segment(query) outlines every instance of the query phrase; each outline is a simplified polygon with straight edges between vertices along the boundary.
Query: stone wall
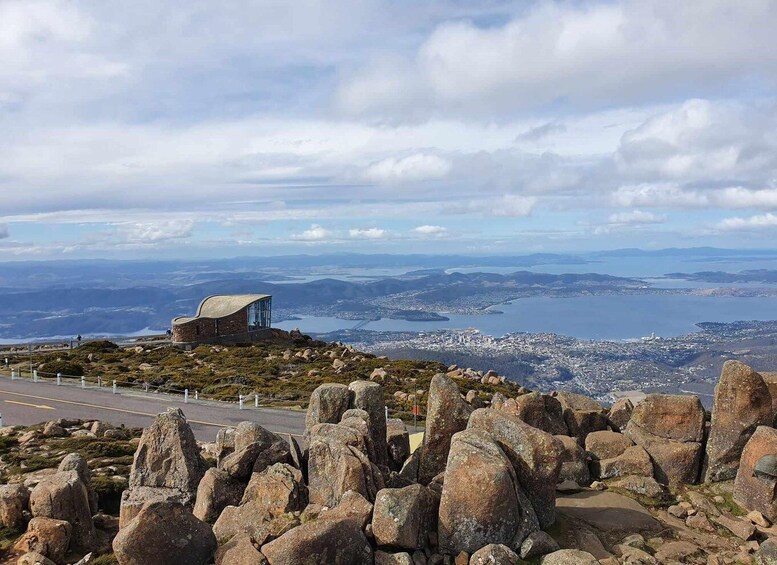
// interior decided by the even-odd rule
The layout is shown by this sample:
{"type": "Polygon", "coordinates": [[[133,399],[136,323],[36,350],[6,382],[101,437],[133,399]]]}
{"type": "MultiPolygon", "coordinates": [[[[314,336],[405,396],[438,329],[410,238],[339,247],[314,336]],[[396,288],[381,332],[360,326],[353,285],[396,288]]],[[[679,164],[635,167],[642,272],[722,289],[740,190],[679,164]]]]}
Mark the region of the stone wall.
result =
{"type": "Polygon", "coordinates": [[[239,341],[253,341],[252,334],[264,335],[267,331],[261,330],[248,333],[248,316],[246,307],[228,316],[220,318],[198,318],[182,324],[174,324],[172,331],[172,341],[177,344],[186,344],[223,341],[226,337],[233,341],[240,336],[239,341]]]}

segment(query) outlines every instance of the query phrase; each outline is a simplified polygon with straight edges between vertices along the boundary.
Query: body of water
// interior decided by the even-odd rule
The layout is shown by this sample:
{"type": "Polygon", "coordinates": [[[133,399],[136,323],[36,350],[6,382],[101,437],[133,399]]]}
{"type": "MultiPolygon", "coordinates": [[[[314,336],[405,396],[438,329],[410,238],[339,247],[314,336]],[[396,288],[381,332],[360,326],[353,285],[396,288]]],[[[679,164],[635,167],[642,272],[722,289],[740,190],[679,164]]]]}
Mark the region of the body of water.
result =
{"type": "Polygon", "coordinates": [[[610,295],[563,298],[533,297],[520,299],[493,308],[504,314],[478,315],[448,315],[449,321],[421,322],[384,319],[367,323],[330,317],[305,317],[301,320],[290,320],[273,325],[288,330],[299,328],[306,333],[322,333],[358,327],[365,330],[386,331],[432,331],[442,329],[460,329],[475,328],[488,335],[499,336],[512,332],[553,333],[587,339],[605,339],[616,340],[633,339],[654,334],[663,337],[683,335],[699,330],[694,324],[698,322],[730,322],[744,320],[777,320],[777,299],[770,297],[735,297],[672,295],[610,295]]]}

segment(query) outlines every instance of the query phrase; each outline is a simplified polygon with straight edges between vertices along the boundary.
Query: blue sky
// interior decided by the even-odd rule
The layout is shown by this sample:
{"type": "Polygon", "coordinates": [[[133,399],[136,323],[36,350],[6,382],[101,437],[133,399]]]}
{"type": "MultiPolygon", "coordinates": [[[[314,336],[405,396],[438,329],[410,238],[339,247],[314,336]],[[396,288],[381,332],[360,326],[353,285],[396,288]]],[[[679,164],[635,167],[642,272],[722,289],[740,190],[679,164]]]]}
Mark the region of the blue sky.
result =
{"type": "Polygon", "coordinates": [[[777,27],[777,0],[667,2],[660,0],[565,2],[339,0],[335,1],[111,1],[3,0],[0,13],[0,260],[97,257],[129,258],[230,256],[343,251],[376,252],[504,253],[677,246],[774,247],[777,236],[777,55],[772,34],[777,27]]]}

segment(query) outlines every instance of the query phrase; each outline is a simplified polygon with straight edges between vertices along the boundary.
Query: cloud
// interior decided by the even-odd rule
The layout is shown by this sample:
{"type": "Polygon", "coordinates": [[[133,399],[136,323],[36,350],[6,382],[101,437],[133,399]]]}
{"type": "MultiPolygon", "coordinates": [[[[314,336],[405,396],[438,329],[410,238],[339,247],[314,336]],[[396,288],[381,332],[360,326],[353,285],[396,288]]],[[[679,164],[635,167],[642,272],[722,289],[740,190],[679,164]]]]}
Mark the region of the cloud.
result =
{"type": "Polygon", "coordinates": [[[609,216],[608,221],[609,225],[633,225],[656,224],[665,223],[668,218],[664,215],[657,215],[653,213],[636,210],[633,211],[613,214],[609,216]]]}
{"type": "Polygon", "coordinates": [[[172,240],[184,239],[192,237],[194,222],[190,220],[171,220],[169,221],[119,224],[117,232],[122,241],[130,243],[155,244],[172,240]]]}
{"type": "Polygon", "coordinates": [[[626,0],[619,2],[578,3],[540,2],[501,25],[480,26],[471,19],[440,23],[413,53],[399,60],[379,59],[344,79],[338,95],[344,105],[365,112],[400,114],[424,106],[430,115],[444,111],[487,114],[512,109],[544,108],[551,104],[575,107],[588,107],[614,103],[627,104],[671,95],[683,89],[697,92],[756,77],[770,82],[777,65],[777,54],[770,46],[777,8],[774,2],[741,2],[734,4],[720,0],[697,0],[683,3],[682,7],[659,0],[626,0]],[[371,84],[391,85],[384,90],[367,88],[371,84]]]}
{"type": "Polygon", "coordinates": [[[733,208],[740,209],[752,208],[759,209],[777,209],[777,189],[750,189],[742,187],[731,187],[703,190],[683,187],[670,183],[646,184],[620,187],[612,193],[611,200],[614,205],[624,207],[635,207],[670,208],[686,210],[693,209],[716,208],[729,209],[733,208]]]}
{"type": "Polygon", "coordinates": [[[414,232],[423,236],[441,236],[447,233],[447,228],[442,226],[434,225],[422,225],[413,229],[413,233],[414,232]]]}
{"type": "Polygon", "coordinates": [[[10,234],[8,225],[3,223],[0,223],[0,239],[5,239],[9,238],[10,234]]]}
{"type": "Polygon", "coordinates": [[[297,234],[291,236],[291,240],[312,242],[325,240],[330,237],[331,233],[330,231],[317,224],[312,224],[309,229],[297,234]]]}
{"type": "Polygon", "coordinates": [[[391,157],[372,164],[365,170],[365,177],[369,180],[379,183],[391,183],[414,182],[443,178],[452,170],[450,162],[436,155],[417,153],[406,157],[398,158],[391,157]]]}
{"type": "Polygon", "coordinates": [[[386,230],[377,228],[354,228],[349,230],[349,237],[357,239],[381,239],[386,238],[387,234],[386,230]]]}
{"type": "Polygon", "coordinates": [[[777,228],[777,214],[767,213],[762,215],[757,215],[749,217],[733,217],[724,219],[717,225],[718,229],[725,231],[754,231],[777,228]]]}
{"type": "Polygon", "coordinates": [[[529,129],[516,136],[516,141],[521,142],[534,142],[539,141],[554,135],[566,132],[567,128],[563,123],[553,122],[549,122],[529,129]]]}
{"type": "Polygon", "coordinates": [[[524,217],[531,214],[537,202],[537,198],[533,197],[509,194],[511,195],[504,195],[491,209],[491,213],[496,216],[517,217],[524,217]]]}

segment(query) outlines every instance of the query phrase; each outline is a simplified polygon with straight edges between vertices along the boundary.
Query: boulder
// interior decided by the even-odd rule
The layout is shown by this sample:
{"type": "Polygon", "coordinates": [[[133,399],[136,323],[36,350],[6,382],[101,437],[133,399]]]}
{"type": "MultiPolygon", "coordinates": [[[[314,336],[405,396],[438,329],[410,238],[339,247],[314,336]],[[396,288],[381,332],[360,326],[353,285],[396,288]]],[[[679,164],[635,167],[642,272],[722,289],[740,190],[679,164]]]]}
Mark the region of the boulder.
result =
{"type": "Polygon", "coordinates": [[[307,489],[304,483],[301,471],[287,464],[276,463],[260,473],[254,473],[243,495],[241,505],[251,501],[257,501],[260,507],[265,509],[272,516],[288,512],[301,511],[307,504],[307,489]]]}
{"type": "Polygon", "coordinates": [[[310,441],[308,471],[309,502],[330,507],[336,506],[345,492],[352,490],[361,494],[368,500],[373,501],[382,481],[380,474],[368,459],[366,438],[357,431],[347,426],[336,424],[319,424],[310,429],[310,441]]]}
{"type": "Polygon", "coordinates": [[[112,544],[115,556],[120,565],[167,565],[171,563],[178,565],[205,565],[211,562],[217,546],[216,539],[210,526],[194,517],[184,505],[170,502],[151,502],[144,506],[137,516],[118,533],[112,544]]]}
{"type": "Polygon", "coordinates": [[[771,425],[773,421],[772,399],[768,388],[760,374],[740,362],[729,360],[724,363],[719,382],[715,388],[710,430],[707,441],[703,475],[705,481],[720,481],[732,479],[736,476],[740,458],[745,445],[759,425],[771,425]]]}
{"type": "Polygon", "coordinates": [[[45,424],[42,433],[44,437],[63,437],[68,435],[65,429],[56,422],[50,421],[45,424]]]}
{"type": "Polygon", "coordinates": [[[607,418],[601,411],[580,410],[564,409],[564,420],[570,436],[575,437],[580,445],[584,447],[586,438],[590,433],[608,429],[608,422],[607,418]]]}
{"type": "Polygon", "coordinates": [[[598,402],[587,396],[567,391],[557,391],[553,394],[559,401],[562,406],[563,410],[584,411],[590,411],[603,412],[603,407],[598,402]]]}
{"type": "Polygon", "coordinates": [[[37,517],[30,520],[25,534],[15,543],[14,550],[21,552],[34,552],[42,555],[56,562],[63,562],[71,541],[72,527],[67,521],[41,517],[37,517]]]}
{"type": "MultiPolygon", "coordinates": [[[[439,509],[438,539],[441,552],[456,555],[462,551],[472,553],[488,544],[503,544],[513,548],[518,548],[527,535],[540,528],[533,508],[523,491],[511,462],[491,435],[482,429],[472,428],[455,434],[452,438],[439,509]]],[[[480,409],[487,412],[502,413],[494,410],[480,409]]],[[[514,417],[523,426],[530,427],[514,417]]]]}
{"type": "Polygon", "coordinates": [[[611,459],[619,456],[634,444],[626,435],[619,433],[605,430],[591,433],[586,437],[585,444],[585,448],[593,459],[611,459]]]}
{"type": "Polygon", "coordinates": [[[29,504],[29,491],[23,484],[7,484],[5,485],[0,485],[0,526],[15,530],[19,530],[23,529],[26,521],[25,513],[29,504]]]}
{"type": "Polygon", "coordinates": [[[443,374],[436,374],[431,381],[427,405],[426,429],[423,441],[423,449],[419,464],[418,481],[426,485],[437,475],[445,470],[451,439],[454,434],[465,429],[472,409],[461,397],[458,387],[455,382],[443,374]]]}
{"type": "Polygon", "coordinates": [[[222,543],[239,534],[248,534],[260,545],[272,538],[279,536],[299,524],[299,520],[292,514],[279,513],[273,517],[260,501],[252,500],[237,506],[227,506],[213,525],[213,532],[217,540],[222,543]]]}
{"type": "MultiPolygon", "coordinates": [[[[355,520],[364,530],[371,520],[373,512],[373,505],[361,495],[353,491],[347,491],[341,498],[340,502],[335,508],[324,511],[324,515],[329,519],[342,519],[349,518],[355,520]]],[[[307,512],[311,507],[310,505],[306,509],[307,512]]]]}
{"type": "Polygon", "coordinates": [[[372,462],[380,466],[388,466],[386,411],[383,388],[379,383],[368,381],[353,381],[348,387],[351,393],[351,404],[353,408],[364,410],[369,416],[369,426],[375,453],[375,458],[372,462]]]}
{"type": "Polygon", "coordinates": [[[701,462],[704,425],[704,411],[698,398],[693,396],[649,394],[644,401],[635,407],[631,419],[626,427],[625,434],[636,444],[641,446],[649,453],[654,464],[655,478],[664,483],[698,483],[701,462]]]}
{"type": "Polygon", "coordinates": [[[91,483],[91,474],[86,459],[78,453],[72,453],[65,456],[58,467],[58,471],[76,471],[79,477],[86,487],[89,501],[90,511],[92,515],[97,514],[98,510],[98,503],[96,494],[91,483]]]}
{"type": "Polygon", "coordinates": [[[573,549],[563,549],[549,554],[543,557],[540,562],[541,565],[599,565],[599,561],[591,554],[584,551],[573,549]]]}
{"type": "Polygon", "coordinates": [[[546,532],[539,530],[530,534],[523,542],[520,549],[520,555],[521,559],[532,559],[553,552],[558,551],[560,548],[557,542],[546,532]]]}
{"type": "Polygon", "coordinates": [[[557,435],[552,436],[562,444],[561,467],[558,481],[573,481],[581,486],[590,482],[590,476],[588,460],[588,456],[585,451],[581,448],[576,439],[565,435],[557,435]]]}
{"type": "Polygon", "coordinates": [[[748,510],[757,510],[772,522],[777,521],[777,501],[774,496],[777,491],[777,429],[765,426],[759,426],[748,441],[743,450],[738,470],[734,484],[733,497],[740,505],[748,510]]]}
{"type": "Polygon", "coordinates": [[[511,462],[523,491],[527,494],[542,528],[552,525],[555,519],[555,488],[561,471],[563,448],[561,442],[549,434],[527,424],[518,418],[506,412],[486,409],[479,409],[474,412],[469,420],[468,429],[480,429],[488,432],[511,462]]]}
{"type": "Polygon", "coordinates": [[[314,390],[310,398],[305,420],[306,429],[306,433],[318,424],[327,423],[335,424],[340,422],[343,414],[348,409],[350,404],[351,392],[347,386],[341,384],[331,383],[321,385],[314,390]]]}
{"type": "Polygon", "coordinates": [[[219,468],[234,478],[240,480],[245,480],[254,472],[260,472],[272,464],[280,462],[285,463],[292,463],[292,458],[288,441],[252,422],[243,422],[238,427],[235,439],[235,450],[220,461],[219,468]],[[246,424],[243,429],[241,435],[241,427],[246,424]]]}
{"type": "Polygon", "coordinates": [[[432,523],[434,507],[433,497],[428,488],[422,485],[416,484],[401,488],[382,489],[377,493],[373,510],[372,529],[376,543],[380,546],[388,546],[411,550],[423,548],[426,544],[428,531],[432,523]]]}
{"type": "Polygon", "coordinates": [[[122,528],[135,518],[144,506],[150,502],[161,502],[163,501],[182,504],[189,506],[193,503],[190,493],[185,493],[177,489],[153,487],[137,487],[130,490],[125,490],[122,494],[120,508],[119,527],[122,528]]]}
{"type": "Polygon", "coordinates": [[[339,518],[327,518],[323,516],[318,519],[296,527],[261,547],[261,552],[271,565],[304,565],[360,564],[370,564],[374,562],[373,549],[357,521],[351,517],[339,518]]]}
{"type": "Polygon", "coordinates": [[[591,461],[591,471],[593,476],[599,479],[605,479],[629,475],[652,477],[654,473],[653,464],[648,453],[643,447],[634,445],[628,448],[620,455],[614,458],[591,461]]]}
{"type": "Polygon", "coordinates": [[[396,419],[392,418],[387,421],[387,435],[388,465],[390,469],[399,472],[410,454],[409,434],[405,423],[400,419],[396,419]]]}
{"type": "Polygon", "coordinates": [[[537,392],[533,392],[517,397],[515,401],[514,414],[528,424],[544,431],[552,435],[567,435],[568,431],[564,419],[562,406],[560,402],[557,398],[537,392]]]}
{"type": "Polygon", "coordinates": [[[474,409],[486,407],[477,390],[471,389],[467,393],[465,397],[465,401],[474,409]]]}
{"type": "Polygon", "coordinates": [[[412,557],[407,552],[395,553],[390,553],[379,550],[375,552],[374,561],[375,565],[414,565],[412,557]]]}
{"type": "Polygon", "coordinates": [[[627,398],[621,398],[614,403],[608,414],[608,419],[611,425],[615,426],[618,430],[622,430],[627,424],[631,417],[634,406],[631,400],[627,398]]]}
{"type": "Polygon", "coordinates": [[[224,471],[212,467],[205,474],[198,487],[193,512],[195,517],[205,522],[212,523],[216,520],[226,506],[239,504],[243,495],[244,483],[232,478],[224,471]]]}
{"type": "Polygon", "coordinates": [[[87,488],[81,480],[76,471],[62,471],[49,476],[40,481],[30,494],[30,509],[33,516],[50,518],[67,521],[72,527],[72,543],[73,547],[87,552],[94,547],[96,540],[96,534],[90,510],[87,488]]]}
{"type": "Polygon", "coordinates": [[[238,534],[218,549],[215,555],[215,565],[267,565],[267,560],[260,552],[253,539],[249,534],[238,534]]]}
{"type": "Polygon", "coordinates": [[[159,414],[151,426],[144,429],[134,457],[129,479],[129,488],[144,487],[158,487],[174,489],[190,494],[192,500],[207,467],[201,456],[193,433],[182,411],[176,408],[171,408],[165,413],[159,414]]]}
{"type": "Polygon", "coordinates": [[[366,449],[366,453],[370,461],[374,463],[376,460],[375,447],[370,417],[365,410],[352,408],[346,411],[341,419],[340,424],[351,428],[360,433],[365,440],[366,449]]]}
{"type": "Polygon", "coordinates": [[[511,549],[505,545],[501,544],[489,544],[473,553],[469,560],[469,565],[518,565],[520,562],[519,556],[511,549]]]}
{"type": "Polygon", "coordinates": [[[30,552],[21,556],[16,563],[18,565],[58,565],[46,557],[36,552],[30,552]]]}
{"type": "Polygon", "coordinates": [[[664,487],[657,482],[654,478],[642,476],[627,475],[619,478],[608,484],[612,489],[621,489],[636,494],[650,498],[660,498],[664,496],[665,492],[664,487]]]}

